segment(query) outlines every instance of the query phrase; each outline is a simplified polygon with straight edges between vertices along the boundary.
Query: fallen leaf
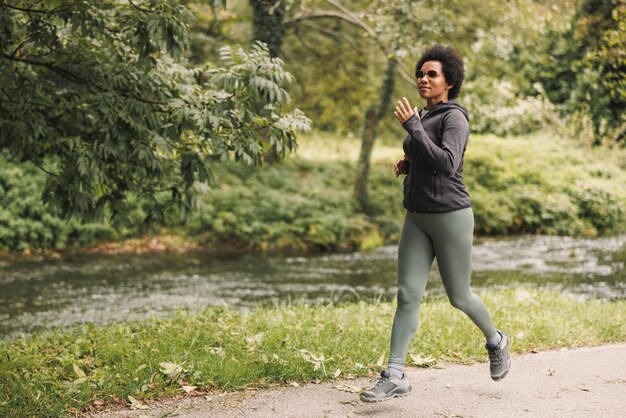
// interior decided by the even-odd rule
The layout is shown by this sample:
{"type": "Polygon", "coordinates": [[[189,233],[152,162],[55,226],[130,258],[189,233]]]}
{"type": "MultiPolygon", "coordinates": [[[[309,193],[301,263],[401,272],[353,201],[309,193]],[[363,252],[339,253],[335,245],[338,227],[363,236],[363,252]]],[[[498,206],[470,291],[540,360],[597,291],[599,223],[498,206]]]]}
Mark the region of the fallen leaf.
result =
{"type": "Polygon", "coordinates": [[[132,396],[129,395],[128,398],[131,404],[131,408],[134,409],[139,409],[144,410],[149,408],[148,406],[142,403],[137,400],[132,396]]]}
{"type": "Polygon", "coordinates": [[[337,369],[334,374],[334,378],[338,378],[341,374],[341,370],[339,369],[337,369]]]}
{"type": "Polygon", "coordinates": [[[423,358],[419,355],[410,354],[411,360],[411,364],[415,365],[415,366],[427,368],[432,367],[437,364],[437,360],[432,357],[427,357],[423,358]]]}
{"type": "Polygon", "coordinates": [[[75,364],[73,364],[73,367],[74,371],[78,377],[79,378],[85,378],[86,376],[86,375],[82,369],[78,366],[75,364]]]}
{"type": "Polygon", "coordinates": [[[335,388],[341,391],[352,393],[358,393],[367,388],[358,386],[347,385],[343,385],[333,386],[333,388],[335,388]]]}
{"type": "Polygon", "coordinates": [[[296,382],[291,382],[290,385],[294,387],[299,387],[300,385],[296,382]]]}
{"type": "Polygon", "coordinates": [[[376,363],[377,366],[379,367],[383,367],[385,359],[385,352],[383,352],[380,356],[376,363]]]}
{"type": "Polygon", "coordinates": [[[189,393],[196,390],[194,389],[197,389],[197,386],[191,386],[183,385],[182,388],[186,393],[189,393]]]}
{"type": "Polygon", "coordinates": [[[249,352],[257,350],[257,346],[261,344],[265,337],[265,332],[261,332],[253,336],[246,337],[245,339],[248,346],[247,348],[249,352]]]}
{"type": "Polygon", "coordinates": [[[173,380],[177,379],[180,374],[181,374],[183,370],[182,366],[172,363],[166,362],[162,362],[158,364],[161,367],[160,371],[171,379],[173,380]]]}
{"type": "Polygon", "coordinates": [[[98,399],[94,400],[93,404],[97,407],[105,405],[103,404],[105,403],[101,400],[98,399]]]}

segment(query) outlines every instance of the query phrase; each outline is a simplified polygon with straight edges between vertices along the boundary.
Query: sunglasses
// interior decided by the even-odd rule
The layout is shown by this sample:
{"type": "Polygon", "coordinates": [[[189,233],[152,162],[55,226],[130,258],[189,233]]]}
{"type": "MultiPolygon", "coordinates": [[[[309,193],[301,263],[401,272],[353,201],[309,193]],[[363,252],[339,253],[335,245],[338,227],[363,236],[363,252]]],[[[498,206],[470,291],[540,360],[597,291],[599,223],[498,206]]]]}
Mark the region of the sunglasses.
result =
{"type": "Polygon", "coordinates": [[[419,70],[417,71],[416,71],[415,75],[417,79],[421,79],[427,76],[431,79],[437,78],[441,73],[436,72],[438,71],[431,70],[426,72],[419,70]]]}

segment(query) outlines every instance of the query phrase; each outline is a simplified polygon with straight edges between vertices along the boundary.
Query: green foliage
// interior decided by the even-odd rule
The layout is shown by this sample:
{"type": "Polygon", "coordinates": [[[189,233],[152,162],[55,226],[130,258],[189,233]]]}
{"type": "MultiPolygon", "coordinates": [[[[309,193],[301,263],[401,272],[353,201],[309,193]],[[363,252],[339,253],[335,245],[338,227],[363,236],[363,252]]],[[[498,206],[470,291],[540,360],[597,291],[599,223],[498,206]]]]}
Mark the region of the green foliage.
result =
{"type": "MultiPolygon", "coordinates": [[[[15,161],[31,161],[49,175],[43,198],[65,215],[98,216],[106,213],[115,216],[128,211],[127,200],[130,194],[146,199],[149,220],[160,221],[172,205],[190,206],[195,182],[209,182],[213,163],[232,159],[248,164],[259,164],[264,151],[272,149],[281,157],[294,149],[296,132],[309,129],[309,121],[298,109],[288,114],[283,109],[290,97],[280,84],[292,81],[281,60],[270,58],[266,46],[256,44],[248,54],[239,48],[222,47],[221,54],[223,68],[210,64],[192,69],[180,56],[189,43],[188,25],[192,15],[178,2],[152,0],[119,3],[60,0],[52,2],[26,1],[0,4],[0,110],[0,149],[6,149],[15,161]]],[[[213,7],[223,2],[211,1],[213,7]]]]}
{"type": "Polygon", "coordinates": [[[563,113],[575,119],[587,119],[591,121],[596,144],[600,143],[602,138],[618,133],[614,140],[623,140],[626,121],[624,114],[626,107],[626,80],[624,73],[626,66],[626,59],[623,52],[626,46],[626,6],[621,0],[577,0],[575,11],[567,25],[547,25],[540,52],[527,61],[528,67],[524,69],[525,73],[535,75],[531,79],[540,82],[550,100],[559,105],[563,113]]]}
{"type": "Polygon", "coordinates": [[[488,82],[484,76],[471,79],[464,87],[465,91],[460,99],[461,103],[466,106],[471,116],[471,126],[472,132],[481,133],[491,133],[499,136],[522,135],[537,131],[547,126],[554,126],[555,121],[559,119],[558,109],[541,93],[540,86],[535,86],[540,89],[531,95],[522,96],[517,87],[510,82],[498,80],[488,82]]]}
{"type": "Polygon", "coordinates": [[[360,132],[363,126],[364,110],[370,103],[376,103],[375,94],[383,72],[378,70],[385,65],[385,57],[360,34],[346,23],[337,21],[332,23],[339,33],[347,32],[346,36],[335,37],[308,29],[294,29],[287,32],[282,52],[289,69],[297,80],[292,91],[294,99],[306,114],[312,117],[316,129],[345,134],[349,132],[360,132]]]}
{"type": "Polygon", "coordinates": [[[299,159],[290,159],[281,164],[257,170],[250,168],[222,167],[216,175],[220,183],[217,188],[208,190],[203,198],[199,199],[199,207],[190,218],[186,228],[187,233],[218,249],[229,248],[264,250],[272,249],[303,250],[315,249],[322,250],[358,249],[363,238],[375,228],[364,214],[359,214],[356,202],[351,197],[351,181],[353,166],[347,163],[314,163],[299,159]]]}
{"type": "MultiPolygon", "coordinates": [[[[279,164],[256,168],[228,162],[215,167],[215,182],[198,188],[195,208],[183,225],[177,209],[163,213],[165,226],[217,250],[261,251],[304,250],[328,251],[367,248],[375,244],[396,244],[403,218],[401,179],[395,178],[391,170],[393,159],[401,155],[400,146],[375,148],[370,178],[371,217],[361,213],[353,197],[354,165],[359,149],[357,139],[338,141],[339,136],[303,136],[298,155],[279,164]]],[[[507,139],[473,135],[466,156],[464,177],[472,198],[476,233],[480,235],[504,235],[526,233],[561,235],[600,235],[626,232],[626,191],[623,187],[626,177],[619,167],[582,149],[577,149],[574,142],[543,135],[507,139]]],[[[18,250],[26,248],[59,248],[94,245],[101,240],[113,240],[135,236],[143,232],[141,220],[145,217],[146,203],[141,197],[129,197],[127,218],[116,229],[108,224],[81,224],[75,221],[62,221],[58,212],[51,211],[38,200],[45,181],[33,166],[9,164],[0,160],[0,204],[0,249],[18,250]]]]}
{"type": "MultiPolygon", "coordinates": [[[[139,406],[146,400],[184,393],[182,385],[194,385],[200,391],[222,390],[228,391],[316,379],[331,381],[338,377],[365,376],[380,369],[387,355],[394,303],[361,303],[313,306],[301,304],[257,308],[248,313],[229,308],[208,307],[202,312],[181,312],[170,318],[97,326],[91,324],[0,343],[0,413],[3,417],[44,416],[62,416],[95,410],[94,401],[98,400],[107,406],[113,403],[139,406]]],[[[496,321],[515,339],[514,350],[519,354],[560,348],[626,341],[626,302],[592,300],[581,302],[555,292],[519,289],[482,294],[482,298],[492,311],[496,321]]],[[[487,359],[480,333],[461,312],[452,308],[443,296],[422,303],[420,335],[410,346],[410,358],[424,357],[431,362],[470,363],[487,359]]]]}
{"type": "MultiPolygon", "coordinates": [[[[306,149],[310,140],[319,154],[332,149],[338,161],[331,162],[322,153],[322,161],[316,161],[315,151],[303,150],[303,159],[288,159],[282,164],[255,170],[234,170],[226,168],[217,175],[222,186],[208,192],[188,225],[192,237],[199,237],[214,247],[228,246],[253,249],[304,249],[313,247],[326,250],[359,248],[378,234],[384,243],[396,243],[403,218],[401,181],[391,174],[391,161],[377,159],[375,152],[370,181],[372,205],[372,216],[368,218],[359,212],[351,192],[354,179],[352,156],[358,148],[358,141],[345,141],[341,144],[332,144],[336,137],[303,137],[301,141],[306,149]]],[[[477,234],[498,235],[537,233],[553,235],[600,235],[626,232],[626,191],[622,186],[626,179],[620,168],[575,148],[575,143],[546,135],[518,139],[472,136],[466,156],[464,177],[472,198],[477,234]]],[[[380,146],[379,152],[389,153],[380,146]]]]}
{"type": "MultiPolygon", "coordinates": [[[[40,170],[30,164],[19,165],[7,163],[4,158],[0,155],[0,249],[21,250],[48,248],[64,249],[70,247],[82,247],[94,245],[101,241],[106,240],[110,241],[122,238],[131,233],[136,233],[135,229],[121,228],[115,228],[105,223],[81,223],[75,219],[63,220],[58,212],[47,207],[41,202],[41,194],[44,187],[45,179],[40,170]]],[[[129,218],[133,218],[133,214],[129,214],[129,218]]]]}
{"type": "MultiPolygon", "coordinates": [[[[422,102],[417,93],[413,76],[415,63],[424,49],[435,43],[451,44],[462,54],[466,65],[466,78],[459,101],[469,108],[474,132],[507,135],[525,134],[555,123],[560,115],[542,90],[534,88],[529,76],[522,71],[535,56],[544,36],[542,22],[558,25],[570,16],[559,9],[568,7],[568,0],[555,0],[551,2],[529,2],[523,6],[502,8],[498,1],[480,2],[436,1],[364,2],[356,1],[341,2],[345,8],[352,10],[359,20],[350,16],[336,17],[344,8],[326,10],[330,3],[317,1],[302,2],[301,9],[292,9],[293,17],[285,19],[288,30],[283,49],[290,71],[297,75],[299,83],[293,95],[314,121],[318,130],[359,134],[363,128],[364,111],[381,95],[376,93],[383,80],[386,58],[393,57],[399,61],[396,86],[392,91],[382,89],[396,98],[405,96],[418,105],[422,102]],[[325,15],[308,21],[307,16],[325,15]]],[[[379,132],[400,133],[391,108],[385,111],[379,132]]]]}
{"type": "Polygon", "coordinates": [[[620,168],[588,155],[581,149],[576,149],[573,142],[538,135],[531,139],[501,139],[490,137],[473,137],[468,147],[464,176],[471,195],[476,221],[476,231],[480,234],[503,234],[536,233],[560,235],[592,235],[626,232],[626,190],[622,187],[626,182],[626,178],[620,168]]]}

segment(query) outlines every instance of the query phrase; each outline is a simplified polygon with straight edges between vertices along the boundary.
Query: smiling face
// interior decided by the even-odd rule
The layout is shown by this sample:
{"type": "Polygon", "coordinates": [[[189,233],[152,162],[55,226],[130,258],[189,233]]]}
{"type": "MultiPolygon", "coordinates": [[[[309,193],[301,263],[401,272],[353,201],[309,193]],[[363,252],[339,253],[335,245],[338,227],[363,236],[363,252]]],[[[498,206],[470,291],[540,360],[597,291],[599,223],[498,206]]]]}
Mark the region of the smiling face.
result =
{"type": "Polygon", "coordinates": [[[437,72],[437,76],[432,78],[427,75],[417,79],[417,82],[420,96],[427,100],[427,108],[431,108],[440,101],[447,102],[448,100],[448,91],[454,86],[446,81],[445,76],[442,70],[442,63],[439,61],[425,61],[421,68],[421,71],[426,74],[433,71],[437,72]]]}

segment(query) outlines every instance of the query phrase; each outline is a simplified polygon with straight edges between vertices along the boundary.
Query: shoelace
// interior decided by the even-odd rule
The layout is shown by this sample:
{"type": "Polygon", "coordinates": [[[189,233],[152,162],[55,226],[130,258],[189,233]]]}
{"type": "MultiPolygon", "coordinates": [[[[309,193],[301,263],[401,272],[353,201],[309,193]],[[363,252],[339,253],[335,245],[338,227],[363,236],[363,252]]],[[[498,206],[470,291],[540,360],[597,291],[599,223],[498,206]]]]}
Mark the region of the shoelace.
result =
{"type": "Polygon", "coordinates": [[[373,389],[375,389],[377,388],[386,381],[389,380],[389,379],[385,377],[381,377],[375,385],[373,389]]]}
{"type": "Polygon", "coordinates": [[[497,347],[488,350],[490,361],[493,365],[498,366],[502,363],[503,355],[503,354],[502,350],[497,347]]]}
{"type": "Polygon", "coordinates": [[[378,387],[386,381],[390,380],[389,379],[388,377],[384,376],[383,372],[381,372],[381,376],[378,381],[372,389],[372,390],[377,388],[378,387]]]}

